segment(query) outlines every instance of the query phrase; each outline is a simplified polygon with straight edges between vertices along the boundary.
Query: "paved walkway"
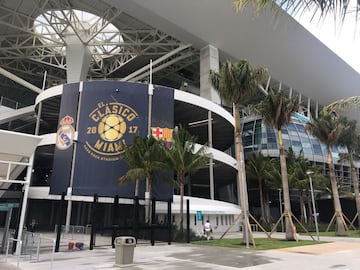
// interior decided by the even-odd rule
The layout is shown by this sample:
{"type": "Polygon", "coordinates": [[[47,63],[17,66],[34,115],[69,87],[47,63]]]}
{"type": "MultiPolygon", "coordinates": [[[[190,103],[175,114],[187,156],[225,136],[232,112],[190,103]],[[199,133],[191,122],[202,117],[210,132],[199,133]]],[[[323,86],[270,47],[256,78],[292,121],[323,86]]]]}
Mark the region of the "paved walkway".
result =
{"type": "MultiPolygon", "coordinates": [[[[31,260],[27,257],[21,258],[19,266],[21,270],[61,270],[65,269],[78,270],[102,269],[106,270],[125,269],[133,270],[192,269],[205,269],[209,270],[222,269],[226,270],[237,269],[253,269],[276,270],[290,268],[294,270],[303,270],[307,268],[312,270],[335,269],[359,269],[360,263],[360,238],[337,238],[323,237],[319,240],[335,242],[304,247],[299,247],[265,251],[258,251],[216,247],[207,247],[190,244],[158,244],[151,246],[147,244],[140,244],[135,247],[133,264],[115,266],[115,250],[108,247],[97,247],[93,250],[71,251],[63,251],[55,254],[53,265],[51,263],[50,254],[41,254],[39,262],[31,260]]],[[[10,256],[4,264],[5,255],[0,255],[0,270],[15,270],[17,262],[16,257],[10,256]]],[[[239,237],[239,234],[232,234],[227,237],[239,237]]],[[[280,233],[273,237],[283,237],[280,233]]],[[[302,239],[309,238],[305,236],[301,236],[302,239]]],[[[256,238],[262,234],[255,234],[256,238]]]]}

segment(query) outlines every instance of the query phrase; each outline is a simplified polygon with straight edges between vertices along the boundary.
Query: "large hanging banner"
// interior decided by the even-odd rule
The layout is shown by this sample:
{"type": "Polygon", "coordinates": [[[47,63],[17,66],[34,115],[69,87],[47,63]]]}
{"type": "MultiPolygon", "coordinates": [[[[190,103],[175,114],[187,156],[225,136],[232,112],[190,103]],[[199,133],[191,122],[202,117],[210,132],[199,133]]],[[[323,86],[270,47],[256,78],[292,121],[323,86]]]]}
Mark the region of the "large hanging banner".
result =
{"type": "Polygon", "coordinates": [[[79,83],[63,84],[63,93],[61,99],[61,105],[59,115],[58,127],[57,131],[53,165],[53,171],[50,180],[50,194],[61,195],[64,191],[66,194],[69,185],[71,174],[73,151],[74,148],[73,143],[75,132],[79,93],[79,83]]]}
{"type": "MultiPolygon", "coordinates": [[[[122,198],[134,198],[135,186],[133,182],[120,185],[116,181],[128,171],[128,166],[121,158],[121,143],[131,144],[135,134],[146,137],[148,132],[148,105],[149,97],[147,84],[123,82],[103,81],[83,82],[79,99],[79,84],[71,84],[65,87],[73,90],[65,90],[62,98],[57,139],[57,148],[54,159],[54,171],[50,190],[50,194],[60,194],[70,186],[70,181],[72,177],[72,195],[92,196],[96,194],[100,196],[113,196],[117,195],[122,198]],[[74,142],[77,108],[79,112],[77,141],[74,142]],[[73,151],[73,142],[77,144],[73,151]]],[[[153,136],[164,141],[169,145],[172,137],[174,106],[174,91],[170,88],[155,86],[152,102],[152,125],[153,136]]],[[[154,179],[152,188],[154,197],[159,200],[165,200],[172,198],[173,188],[170,184],[154,179]]],[[[145,179],[140,179],[139,198],[145,198],[145,179]]]]}
{"type": "Polygon", "coordinates": [[[78,146],[75,155],[73,185],[73,195],[94,195],[95,193],[99,196],[113,196],[117,195],[130,198],[134,196],[134,184],[130,183],[119,185],[117,183],[118,178],[125,174],[128,168],[125,162],[121,160],[120,156],[121,150],[120,143],[125,142],[131,144],[135,133],[146,137],[148,120],[147,119],[148,104],[147,85],[138,83],[101,81],[97,82],[85,82],[83,86],[83,91],[81,97],[78,138],[78,146]]]}
{"type": "MultiPolygon", "coordinates": [[[[154,89],[152,103],[152,118],[151,122],[152,136],[159,140],[163,140],[167,147],[170,147],[172,142],[172,135],[174,124],[174,89],[165,87],[154,85],[154,89]]],[[[153,181],[152,196],[159,200],[172,198],[173,190],[173,186],[169,183],[163,183],[160,179],[155,177],[153,181]]]]}

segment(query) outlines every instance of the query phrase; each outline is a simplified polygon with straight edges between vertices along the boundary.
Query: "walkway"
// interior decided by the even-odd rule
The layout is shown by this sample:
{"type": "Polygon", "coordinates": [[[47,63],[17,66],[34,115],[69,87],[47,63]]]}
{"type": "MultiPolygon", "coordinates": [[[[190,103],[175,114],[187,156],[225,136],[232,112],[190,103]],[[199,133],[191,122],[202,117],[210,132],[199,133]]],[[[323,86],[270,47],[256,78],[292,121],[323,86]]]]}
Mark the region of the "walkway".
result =
{"type": "MultiPolygon", "coordinates": [[[[129,265],[123,265],[119,267],[114,266],[115,260],[115,250],[108,247],[96,248],[91,251],[87,250],[79,251],[64,251],[56,254],[52,268],[54,270],[61,270],[65,269],[78,270],[102,269],[107,270],[123,269],[136,270],[147,269],[145,270],[180,269],[205,269],[210,270],[214,269],[234,270],[240,268],[244,270],[251,269],[277,270],[291,267],[291,270],[303,270],[307,268],[313,270],[334,269],[355,270],[359,269],[360,261],[360,239],[350,238],[333,238],[325,237],[319,240],[335,241],[334,242],[304,247],[289,248],[280,250],[260,251],[244,250],[228,248],[199,246],[192,244],[157,244],[153,246],[141,244],[135,248],[134,263],[129,265]]],[[[22,258],[20,262],[20,268],[24,270],[47,270],[51,269],[50,258],[49,254],[41,254],[39,262],[30,261],[29,258],[22,258]]],[[[12,270],[16,269],[16,257],[10,256],[6,264],[0,262],[0,270],[12,270]]],[[[227,237],[238,237],[240,234],[232,234],[227,237]]],[[[4,261],[3,255],[0,255],[0,261],[4,261]]],[[[256,237],[261,236],[261,233],[256,233],[256,237]]],[[[283,236],[281,234],[277,234],[278,238],[283,236]]],[[[308,238],[304,236],[300,238],[308,238]]]]}

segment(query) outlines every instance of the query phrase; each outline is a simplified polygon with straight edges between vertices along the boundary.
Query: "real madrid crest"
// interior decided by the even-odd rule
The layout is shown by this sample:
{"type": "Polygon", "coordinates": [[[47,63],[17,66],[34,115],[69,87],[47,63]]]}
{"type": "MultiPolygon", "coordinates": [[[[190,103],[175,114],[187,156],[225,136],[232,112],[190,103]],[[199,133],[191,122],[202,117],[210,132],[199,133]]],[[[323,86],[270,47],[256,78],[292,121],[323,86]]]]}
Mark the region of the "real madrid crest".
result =
{"type": "Polygon", "coordinates": [[[73,143],[74,138],[75,134],[75,130],[73,126],[71,125],[74,123],[74,119],[71,116],[67,115],[61,119],[59,129],[57,130],[56,141],[56,147],[61,150],[65,150],[69,148],[73,143]]]}

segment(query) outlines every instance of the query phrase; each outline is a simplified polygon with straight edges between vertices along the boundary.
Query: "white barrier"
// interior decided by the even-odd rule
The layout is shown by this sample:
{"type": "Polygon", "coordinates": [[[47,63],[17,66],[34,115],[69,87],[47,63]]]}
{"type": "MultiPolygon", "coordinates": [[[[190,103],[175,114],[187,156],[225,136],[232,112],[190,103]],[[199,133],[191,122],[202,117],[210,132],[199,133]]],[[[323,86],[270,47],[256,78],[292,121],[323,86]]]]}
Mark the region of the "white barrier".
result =
{"type": "Polygon", "coordinates": [[[17,264],[17,269],[19,269],[21,250],[22,244],[22,240],[13,238],[8,238],[6,249],[5,263],[6,261],[7,263],[7,260],[9,252],[9,241],[14,241],[19,243],[20,247],[18,250],[20,251],[19,253],[18,251],[17,257],[18,255],[17,264]]]}
{"type": "Polygon", "coordinates": [[[39,262],[40,251],[41,243],[42,240],[47,240],[52,242],[52,249],[50,263],[50,269],[52,269],[53,265],[54,256],[55,252],[56,239],[51,238],[43,236],[40,233],[40,236],[37,247],[36,261],[39,262]]]}

